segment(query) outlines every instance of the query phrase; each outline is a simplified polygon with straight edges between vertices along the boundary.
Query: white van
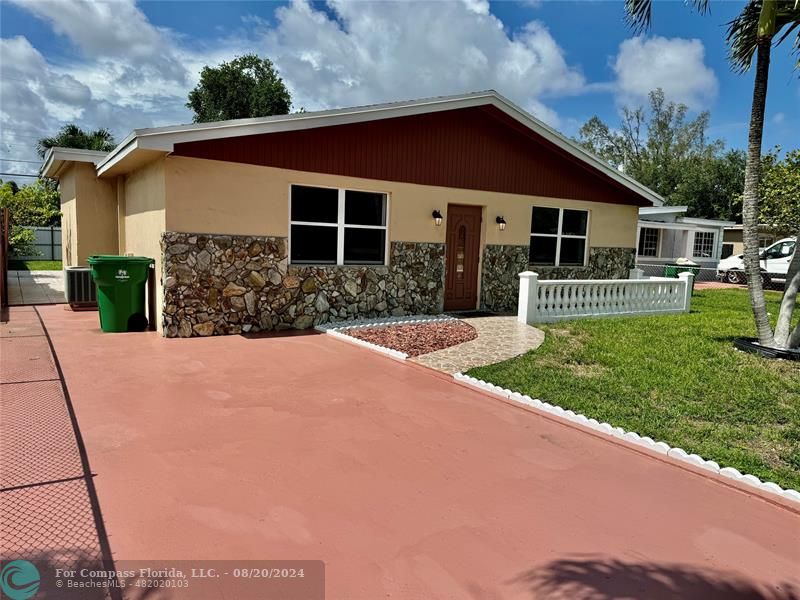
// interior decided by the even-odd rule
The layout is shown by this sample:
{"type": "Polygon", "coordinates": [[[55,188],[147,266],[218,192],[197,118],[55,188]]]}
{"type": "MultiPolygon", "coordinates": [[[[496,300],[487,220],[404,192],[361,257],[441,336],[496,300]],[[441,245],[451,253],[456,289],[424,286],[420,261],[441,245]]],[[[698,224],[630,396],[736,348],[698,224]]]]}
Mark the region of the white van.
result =
{"type": "MultiPolygon", "coordinates": [[[[760,255],[762,276],[764,283],[768,284],[772,281],[786,281],[789,265],[795,252],[796,238],[786,238],[776,242],[762,251],[760,255]]],[[[717,279],[731,283],[744,283],[746,279],[744,271],[743,255],[734,255],[720,261],[717,268],[717,279]]]]}

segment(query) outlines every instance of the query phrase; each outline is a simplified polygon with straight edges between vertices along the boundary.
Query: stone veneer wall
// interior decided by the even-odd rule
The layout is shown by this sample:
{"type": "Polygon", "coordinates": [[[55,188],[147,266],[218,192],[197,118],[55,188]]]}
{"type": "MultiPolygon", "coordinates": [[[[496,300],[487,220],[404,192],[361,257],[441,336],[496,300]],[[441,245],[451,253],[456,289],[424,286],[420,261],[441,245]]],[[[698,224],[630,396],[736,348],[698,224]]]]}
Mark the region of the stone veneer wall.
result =
{"type": "Polygon", "coordinates": [[[391,242],[389,266],[293,266],[288,264],[287,239],[279,237],[235,236],[164,232],[161,239],[164,279],[163,333],[168,337],[202,336],[310,327],[324,322],[357,318],[442,312],[444,277],[444,244],[391,242]]]}
{"type": "Polygon", "coordinates": [[[529,246],[513,245],[486,245],[483,254],[481,288],[481,309],[502,313],[517,312],[519,286],[519,273],[528,270],[529,246]]]}
{"type": "Polygon", "coordinates": [[[487,245],[484,250],[481,289],[481,305],[484,309],[499,312],[517,312],[519,281],[518,274],[523,271],[530,270],[537,272],[542,279],[628,279],[630,270],[635,266],[635,249],[618,247],[590,247],[588,263],[585,267],[552,267],[528,264],[529,247],[520,245],[487,245]]]}

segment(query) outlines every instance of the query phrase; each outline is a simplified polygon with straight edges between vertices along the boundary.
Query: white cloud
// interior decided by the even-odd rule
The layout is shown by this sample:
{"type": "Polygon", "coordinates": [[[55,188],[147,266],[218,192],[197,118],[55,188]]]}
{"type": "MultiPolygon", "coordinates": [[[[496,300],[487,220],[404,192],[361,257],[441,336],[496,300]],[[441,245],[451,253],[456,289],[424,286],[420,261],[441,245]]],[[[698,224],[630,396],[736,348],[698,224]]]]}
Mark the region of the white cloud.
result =
{"type": "Polygon", "coordinates": [[[776,124],[780,124],[784,123],[786,117],[785,113],[781,112],[777,112],[779,113],[774,114],[772,118],[772,123],[776,124]]]}
{"type": "Polygon", "coordinates": [[[36,138],[53,134],[63,123],[74,122],[85,128],[107,127],[120,139],[134,128],[190,121],[190,112],[184,107],[188,91],[195,85],[201,68],[251,51],[273,59],[292,92],[295,108],[319,109],[415,98],[494,88],[551,125],[559,126],[559,114],[546,103],[560,96],[582,93],[588,86],[579,68],[568,63],[564,52],[543,23],[534,20],[512,33],[491,12],[487,0],[463,0],[456,2],[351,2],[329,0],[326,11],[316,9],[303,0],[276,9],[274,25],[259,18],[242,17],[242,25],[226,37],[202,40],[188,38],[152,24],[132,0],[106,2],[39,0],[12,0],[49,25],[55,33],[70,41],[76,53],[46,59],[24,36],[4,38],[0,47],[3,65],[1,114],[4,144],[0,157],[32,158],[36,138]]]}
{"type": "Polygon", "coordinates": [[[490,13],[490,5],[488,0],[462,0],[468,10],[476,14],[487,15],[490,13]]]}
{"type": "Polygon", "coordinates": [[[124,66],[119,74],[121,78],[127,77],[140,82],[146,77],[154,75],[185,83],[188,74],[174,50],[174,42],[168,30],[154,27],[132,0],[116,0],[112,2],[94,2],[90,0],[11,0],[20,6],[51,25],[56,34],[65,36],[78,47],[85,56],[110,61],[120,61],[124,66]]]}
{"type": "Polygon", "coordinates": [[[542,23],[533,21],[511,36],[505,32],[502,22],[476,2],[423,2],[419,3],[375,2],[352,3],[335,0],[329,3],[335,18],[302,0],[276,10],[277,26],[265,31],[267,54],[273,58],[292,89],[297,104],[311,109],[449,94],[467,91],[494,88],[526,108],[557,125],[557,114],[542,104],[543,97],[577,93],[586,85],[581,71],[567,64],[562,50],[542,23]]]}
{"type": "Polygon", "coordinates": [[[643,102],[649,92],[659,87],[663,89],[668,99],[685,104],[694,109],[703,109],[715,98],[718,88],[718,82],[714,71],[705,64],[705,51],[702,41],[694,39],[654,37],[650,38],[636,37],[622,41],[612,67],[617,77],[616,84],[617,96],[620,102],[643,102]]]}

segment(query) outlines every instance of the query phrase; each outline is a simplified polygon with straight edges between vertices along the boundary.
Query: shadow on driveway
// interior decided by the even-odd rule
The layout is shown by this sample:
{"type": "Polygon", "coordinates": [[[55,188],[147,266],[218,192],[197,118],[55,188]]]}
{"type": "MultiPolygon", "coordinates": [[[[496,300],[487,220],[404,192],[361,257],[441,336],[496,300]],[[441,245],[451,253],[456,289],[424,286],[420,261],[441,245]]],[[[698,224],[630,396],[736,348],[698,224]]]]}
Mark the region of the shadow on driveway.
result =
{"type": "Polygon", "coordinates": [[[733,574],[695,568],[678,564],[637,563],[620,560],[610,560],[594,556],[578,556],[574,558],[554,561],[521,575],[512,582],[525,585],[530,591],[532,598],[562,598],[574,600],[625,600],[633,598],[645,598],[649,600],[800,600],[800,588],[790,583],[758,586],[733,574]]]}

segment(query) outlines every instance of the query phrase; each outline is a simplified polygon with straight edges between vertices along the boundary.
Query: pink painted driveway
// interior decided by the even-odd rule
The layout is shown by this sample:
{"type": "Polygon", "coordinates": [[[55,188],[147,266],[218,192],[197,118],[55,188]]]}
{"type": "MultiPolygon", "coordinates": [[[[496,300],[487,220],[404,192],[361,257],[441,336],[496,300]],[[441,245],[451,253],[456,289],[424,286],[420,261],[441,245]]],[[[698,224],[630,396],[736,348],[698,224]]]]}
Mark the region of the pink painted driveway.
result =
{"type": "Polygon", "coordinates": [[[58,306],[39,307],[60,361],[86,446],[113,554],[116,559],[320,559],[326,562],[327,599],[427,598],[796,598],[800,591],[800,516],[788,503],[780,504],[460,386],[447,377],[320,335],[254,339],[236,336],[169,341],[154,334],[100,334],[95,313],[71,313],[58,306]]]}

